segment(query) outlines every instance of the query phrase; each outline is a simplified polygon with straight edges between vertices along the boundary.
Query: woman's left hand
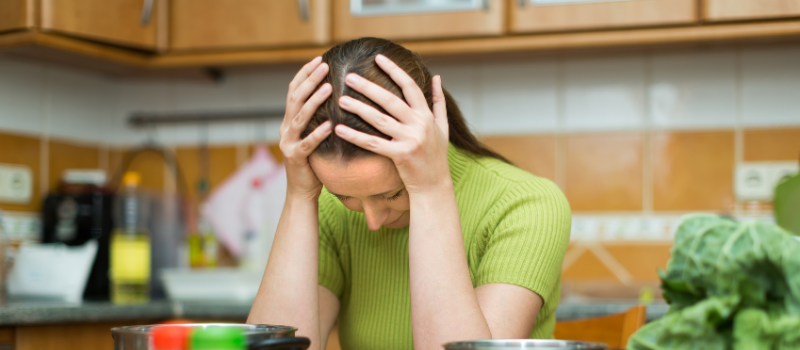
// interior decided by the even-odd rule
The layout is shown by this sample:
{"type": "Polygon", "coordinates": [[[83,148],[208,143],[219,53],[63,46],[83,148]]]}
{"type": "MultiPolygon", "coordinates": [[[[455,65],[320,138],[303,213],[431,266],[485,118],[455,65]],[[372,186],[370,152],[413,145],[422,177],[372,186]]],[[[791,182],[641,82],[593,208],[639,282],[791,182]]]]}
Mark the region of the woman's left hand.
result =
{"type": "Polygon", "coordinates": [[[386,72],[401,89],[405,100],[364,78],[353,73],[348,74],[345,79],[348,86],[364,95],[385,109],[391,116],[386,115],[366,104],[348,96],[343,96],[338,100],[341,108],[357,115],[391,138],[390,140],[360,132],[341,124],[335,126],[335,131],[338,136],[364,149],[391,158],[397,168],[406,188],[410,195],[424,193],[452,184],[447,156],[448,150],[448,126],[446,106],[440,76],[434,76],[432,82],[433,106],[432,111],[428,106],[425,96],[414,80],[403,70],[383,55],[378,55],[375,60],[379,67],[386,72]]]}

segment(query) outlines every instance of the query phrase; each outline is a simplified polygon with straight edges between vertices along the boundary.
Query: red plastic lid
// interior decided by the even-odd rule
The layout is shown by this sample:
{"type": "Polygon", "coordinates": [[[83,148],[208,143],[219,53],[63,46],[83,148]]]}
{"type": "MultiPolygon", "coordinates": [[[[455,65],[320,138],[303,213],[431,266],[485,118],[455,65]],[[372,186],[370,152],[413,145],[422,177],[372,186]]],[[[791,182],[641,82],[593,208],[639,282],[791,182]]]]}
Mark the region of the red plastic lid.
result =
{"type": "Polygon", "coordinates": [[[175,325],[163,325],[152,328],[151,332],[153,343],[154,350],[186,350],[189,336],[191,330],[190,327],[175,325]]]}

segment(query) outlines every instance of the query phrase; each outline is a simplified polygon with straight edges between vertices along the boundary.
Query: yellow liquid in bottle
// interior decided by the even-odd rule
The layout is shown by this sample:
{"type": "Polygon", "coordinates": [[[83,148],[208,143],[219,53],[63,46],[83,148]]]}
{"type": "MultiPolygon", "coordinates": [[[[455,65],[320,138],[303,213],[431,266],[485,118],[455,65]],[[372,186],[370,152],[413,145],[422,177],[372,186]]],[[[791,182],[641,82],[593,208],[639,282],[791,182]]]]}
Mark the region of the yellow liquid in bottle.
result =
{"type": "Polygon", "coordinates": [[[149,302],[151,262],[151,244],[149,234],[144,230],[133,232],[117,228],[112,234],[110,250],[111,296],[112,303],[123,304],[133,304],[149,302]]]}

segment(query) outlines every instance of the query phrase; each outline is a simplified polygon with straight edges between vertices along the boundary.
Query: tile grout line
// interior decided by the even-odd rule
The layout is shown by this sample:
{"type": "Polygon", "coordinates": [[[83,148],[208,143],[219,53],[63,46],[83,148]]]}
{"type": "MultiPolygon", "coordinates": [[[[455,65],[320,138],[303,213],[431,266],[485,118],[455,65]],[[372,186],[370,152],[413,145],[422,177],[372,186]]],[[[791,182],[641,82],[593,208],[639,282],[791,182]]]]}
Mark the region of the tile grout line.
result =
{"type": "Polygon", "coordinates": [[[567,173],[566,156],[566,152],[567,144],[565,128],[565,89],[564,84],[565,76],[564,59],[560,55],[557,59],[556,70],[556,130],[554,140],[555,144],[554,151],[555,183],[560,187],[563,192],[566,192],[567,173]]]}
{"type": "Polygon", "coordinates": [[[43,67],[43,73],[42,80],[43,86],[42,95],[44,100],[40,109],[40,115],[42,119],[42,131],[40,139],[40,149],[39,190],[40,198],[45,198],[49,189],[49,160],[50,154],[49,150],[50,132],[51,102],[51,92],[49,74],[49,67],[45,64],[43,67]]]}
{"type": "Polygon", "coordinates": [[[652,83],[653,68],[652,65],[652,53],[649,51],[645,53],[644,62],[644,67],[645,71],[644,78],[644,127],[642,131],[642,215],[652,215],[654,210],[654,161],[654,157],[652,143],[652,115],[651,100],[649,90],[652,83]]]}
{"type": "MultiPolygon", "coordinates": [[[[734,167],[740,164],[744,161],[744,137],[742,107],[742,55],[740,46],[736,46],[735,51],[735,118],[736,118],[734,130],[734,167]]],[[[735,217],[739,217],[743,214],[741,206],[736,199],[734,194],[733,213],[735,217]]]]}

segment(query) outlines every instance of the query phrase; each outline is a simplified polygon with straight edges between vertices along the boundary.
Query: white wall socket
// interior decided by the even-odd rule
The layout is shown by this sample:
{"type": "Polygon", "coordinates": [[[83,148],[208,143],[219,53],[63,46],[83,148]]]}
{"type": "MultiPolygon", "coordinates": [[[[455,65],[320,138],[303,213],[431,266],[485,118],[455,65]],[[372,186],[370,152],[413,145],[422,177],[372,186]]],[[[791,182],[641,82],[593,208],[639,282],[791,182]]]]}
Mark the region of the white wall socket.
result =
{"type": "Polygon", "coordinates": [[[800,173],[800,165],[796,162],[746,162],[737,164],[735,171],[734,184],[735,193],[737,200],[772,200],[775,188],[782,180],[800,173]]]}
{"type": "Polygon", "coordinates": [[[29,167],[16,165],[0,164],[0,202],[8,203],[25,204],[31,201],[33,189],[33,180],[31,171],[29,167]]]}

